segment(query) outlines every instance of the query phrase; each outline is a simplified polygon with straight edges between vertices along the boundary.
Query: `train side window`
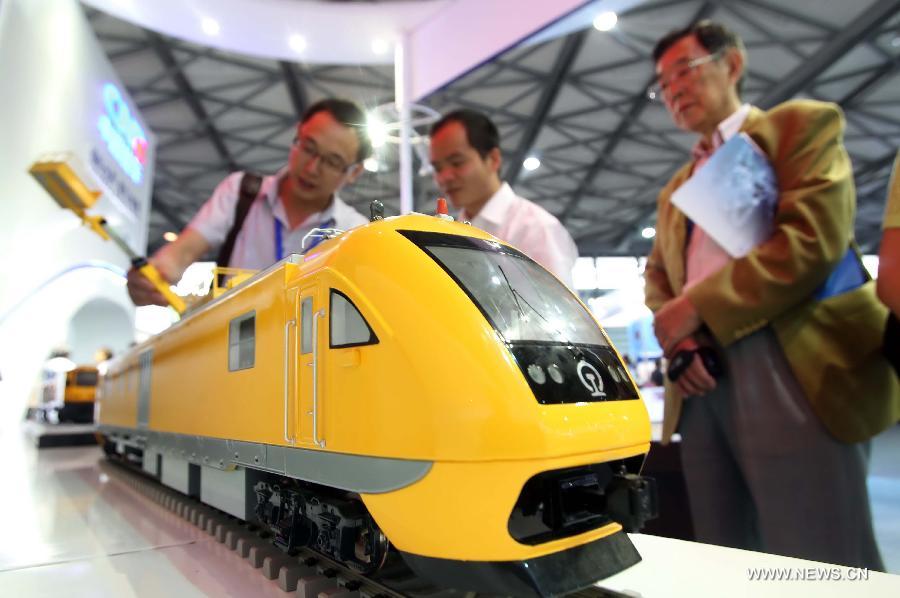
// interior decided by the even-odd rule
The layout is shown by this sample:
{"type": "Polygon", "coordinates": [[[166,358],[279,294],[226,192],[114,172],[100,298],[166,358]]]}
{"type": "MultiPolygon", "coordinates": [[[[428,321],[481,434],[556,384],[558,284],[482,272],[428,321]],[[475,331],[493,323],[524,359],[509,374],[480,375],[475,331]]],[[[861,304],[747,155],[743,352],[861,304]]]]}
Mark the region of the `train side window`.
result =
{"type": "Polygon", "coordinates": [[[305,297],[301,304],[301,354],[308,354],[312,352],[312,317],[313,297],[305,297]]]}
{"type": "Polygon", "coordinates": [[[255,364],[255,310],[231,320],[229,330],[229,371],[235,371],[252,368],[255,364]]]}
{"type": "Polygon", "coordinates": [[[378,343],[378,339],[360,312],[347,297],[338,291],[332,289],[330,295],[330,348],[349,347],[374,344],[378,343]]]}

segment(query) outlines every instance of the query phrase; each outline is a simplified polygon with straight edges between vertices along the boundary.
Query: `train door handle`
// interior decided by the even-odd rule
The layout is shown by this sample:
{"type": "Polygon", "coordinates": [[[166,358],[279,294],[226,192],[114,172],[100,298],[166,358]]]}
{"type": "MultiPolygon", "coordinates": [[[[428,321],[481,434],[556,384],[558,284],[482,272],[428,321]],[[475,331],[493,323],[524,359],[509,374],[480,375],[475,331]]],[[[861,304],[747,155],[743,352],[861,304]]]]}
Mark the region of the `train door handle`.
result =
{"type": "Polygon", "coordinates": [[[290,379],[290,368],[291,364],[290,355],[290,329],[296,326],[296,320],[292,319],[285,322],[284,335],[284,441],[290,444],[294,444],[295,440],[291,435],[289,429],[290,397],[291,384],[290,379]]]}

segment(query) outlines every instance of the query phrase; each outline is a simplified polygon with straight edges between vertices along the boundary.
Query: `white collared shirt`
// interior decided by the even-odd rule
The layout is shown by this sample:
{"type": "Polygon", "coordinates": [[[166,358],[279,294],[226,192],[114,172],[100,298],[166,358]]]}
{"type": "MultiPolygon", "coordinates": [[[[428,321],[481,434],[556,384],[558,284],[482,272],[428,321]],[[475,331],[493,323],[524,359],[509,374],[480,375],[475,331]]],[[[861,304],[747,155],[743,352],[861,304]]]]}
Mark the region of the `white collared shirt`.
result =
{"type": "MultiPolygon", "coordinates": [[[[723,268],[733,257],[699,226],[695,222],[688,244],[686,255],[686,275],[685,290],[723,268]]],[[[717,128],[717,134],[712,135],[712,147],[713,151],[723,144],[739,132],[749,114],[751,106],[745,103],[731,115],[722,121],[717,128]]],[[[702,163],[695,165],[695,172],[702,163]]],[[[699,146],[700,141],[695,148],[699,146]]]]}
{"type": "MultiPolygon", "coordinates": [[[[236,238],[229,265],[233,267],[261,270],[292,253],[302,253],[301,245],[303,237],[313,229],[326,224],[331,228],[346,230],[368,222],[367,218],[345,203],[335,194],[333,200],[325,210],[312,214],[294,229],[290,230],[284,207],[278,195],[279,183],[288,171],[284,168],[276,174],[264,177],[260,189],[260,196],[252,204],[241,229],[236,238]],[[282,244],[279,257],[275,229],[276,223],[280,228],[282,244]]],[[[188,225],[199,233],[217,250],[223,243],[234,222],[235,210],[239,197],[242,172],[231,173],[218,185],[211,196],[188,225]]]]}
{"type": "Polygon", "coordinates": [[[475,226],[493,235],[515,247],[552,272],[568,286],[572,287],[572,272],[578,253],[576,245],[569,233],[556,217],[535,203],[516,195],[508,183],[503,183],[499,190],[493,195],[474,218],[470,218],[464,211],[460,214],[460,220],[469,220],[475,226]]]}

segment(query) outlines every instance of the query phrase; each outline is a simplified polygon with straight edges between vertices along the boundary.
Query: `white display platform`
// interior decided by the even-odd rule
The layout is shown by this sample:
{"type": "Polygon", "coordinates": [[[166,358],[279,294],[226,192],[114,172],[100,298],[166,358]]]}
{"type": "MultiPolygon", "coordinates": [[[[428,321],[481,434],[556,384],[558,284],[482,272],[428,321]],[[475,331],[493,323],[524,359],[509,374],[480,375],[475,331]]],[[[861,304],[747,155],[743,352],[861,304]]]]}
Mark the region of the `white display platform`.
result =
{"type": "Polygon", "coordinates": [[[23,429],[28,437],[34,437],[46,435],[92,434],[97,431],[96,425],[92,423],[86,424],[61,423],[55,424],[46,422],[30,421],[23,422],[23,429]]]}
{"type": "MultiPolygon", "coordinates": [[[[5,518],[0,550],[0,596],[56,596],[96,598],[226,596],[289,596],[242,558],[193,525],[136,492],[100,468],[101,450],[97,447],[34,449],[21,432],[0,438],[0,448],[6,458],[5,492],[0,493],[5,518]]],[[[805,597],[855,596],[895,598],[900,595],[900,576],[870,572],[868,580],[848,581],[850,570],[818,563],[637,534],[631,536],[644,561],[602,583],[604,587],[645,597],[805,597]],[[749,567],[815,571],[844,576],[845,581],[751,581],[748,576],[749,567]]]]}
{"type": "Polygon", "coordinates": [[[868,580],[865,571],[804,560],[641,534],[630,534],[631,538],[643,558],[642,562],[598,584],[603,587],[635,596],[677,598],[683,597],[774,598],[822,598],[855,596],[868,598],[900,596],[900,576],[868,571],[868,580]],[[791,575],[790,581],[773,581],[772,576],[791,575]],[[751,571],[756,575],[770,575],[770,580],[751,579],[751,571]]]}
{"type": "Polygon", "coordinates": [[[53,423],[29,420],[23,423],[23,429],[25,434],[37,448],[43,448],[73,446],[96,445],[96,425],[92,423],[88,424],[53,423]]]}

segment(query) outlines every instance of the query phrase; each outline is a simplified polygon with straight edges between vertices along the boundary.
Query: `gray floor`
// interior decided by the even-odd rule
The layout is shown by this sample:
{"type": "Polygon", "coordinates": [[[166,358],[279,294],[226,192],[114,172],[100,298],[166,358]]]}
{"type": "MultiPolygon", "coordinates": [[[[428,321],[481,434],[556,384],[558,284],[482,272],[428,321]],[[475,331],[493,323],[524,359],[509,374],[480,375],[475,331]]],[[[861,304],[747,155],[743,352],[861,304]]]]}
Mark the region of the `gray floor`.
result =
{"type": "Polygon", "coordinates": [[[869,488],[876,534],[887,571],[896,574],[900,574],[900,425],[896,425],[873,440],[868,484],[869,488]]]}
{"type": "MultiPolygon", "coordinates": [[[[0,506],[8,514],[0,544],[0,596],[64,596],[76,598],[184,598],[212,596],[283,598],[288,596],[235,553],[180,517],[132,490],[103,466],[98,446],[37,450],[22,441],[21,434],[4,434],[0,428],[0,452],[4,457],[6,487],[14,489],[0,494],[0,506]]],[[[639,534],[631,536],[644,561],[603,582],[603,586],[650,598],[691,598],[710,596],[785,598],[841,598],[855,596],[895,598],[900,595],[900,576],[873,574],[863,586],[849,578],[811,583],[754,581],[748,578],[749,569],[784,570],[789,567],[813,567],[817,563],[639,534]]],[[[900,446],[900,427],[880,438],[873,446],[872,486],[879,537],[888,566],[896,573],[900,567],[900,521],[897,511],[900,495],[900,466],[893,457],[900,446]]]]}

